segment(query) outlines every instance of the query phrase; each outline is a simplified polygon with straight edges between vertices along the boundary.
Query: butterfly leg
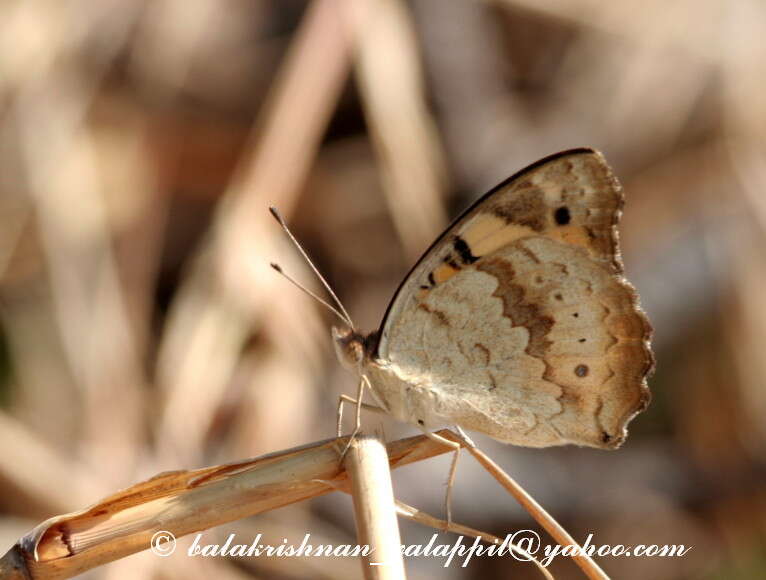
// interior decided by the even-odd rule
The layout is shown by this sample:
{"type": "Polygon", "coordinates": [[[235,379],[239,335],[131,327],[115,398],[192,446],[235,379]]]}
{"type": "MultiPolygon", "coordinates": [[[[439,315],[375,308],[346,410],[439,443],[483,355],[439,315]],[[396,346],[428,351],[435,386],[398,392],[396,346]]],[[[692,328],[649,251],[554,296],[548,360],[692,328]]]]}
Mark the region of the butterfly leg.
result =
{"type": "MultiPolygon", "coordinates": [[[[348,404],[358,405],[358,401],[352,397],[344,394],[339,397],[337,412],[337,437],[342,437],[342,425],[343,407],[344,403],[350,403],[348,404]]],[[[361,407],[368,411],[384,414],[388,414],[386,410],[378,406],[362,403],[361,407]]]]}
{"type": "Polygon", "coordinates": [[[454,452],[447,483],[447,490],[445,496],[445,500],[446,524],[445,531],[448,531],[452,523],[451,502],[452,504],[452,492],[454,484],[461,447],[460,443],[452,441],[425,429],[421,429],[426,436],[435,441],[452,448],[454,452]]]}
{"type": "Polygon", "coordinates": [[[356,407],[356,421],[354,430],[351,436],[351,440],[356,435],[361,425],[361,408],[364,404],[362,402],[365,384],[362,378],[360,376],[357,392],[357,397],[355,400],[345,395],[341,395],[339,398],[337,410],[337,436],[341,438],[342,429],[343,402],[353,402],[356,407]]]}
{"type": "Polygon", "coordinates": [[[476,448],[476,445],[459,425],[454,425],[455,429],[457,430],[459,434],[464,440],[467,445],[471,447],[476,448]]]}
{"type": "MultiPolygon", "coordinates": [[[[369,386],[369,381],[365,375],[361,375],[357,392],[357,398],[355,401],[349,397],[345,398],[349,402],[354,402],[356,406],[355,427],[341,455],[341,459],[344,458],[352,442],[361,428],[361,411],[362,407],[368,408],[386,413],[384,409],[364,404],[363,399],[365,386],[369,386]]],[[[340,396],[338,407],[337,428],[338,437],[341,437],[342,423],[342,406],[344,401],[344,397],[340,396]]]]}

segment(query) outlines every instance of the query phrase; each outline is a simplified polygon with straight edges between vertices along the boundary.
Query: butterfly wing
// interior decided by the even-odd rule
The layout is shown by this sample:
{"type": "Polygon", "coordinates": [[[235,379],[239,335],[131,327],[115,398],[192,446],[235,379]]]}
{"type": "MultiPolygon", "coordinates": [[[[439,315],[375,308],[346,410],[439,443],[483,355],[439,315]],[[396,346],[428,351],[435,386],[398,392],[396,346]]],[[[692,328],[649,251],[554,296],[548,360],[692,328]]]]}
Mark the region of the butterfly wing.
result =
{"type": "Polygon", "coordinates": [[[533,447],[571,443],[600,447],[616,447],[624,440],[626,425],[650,400],[646,379],[654,364],[649,344],[651,327],[639,306],[635,289],[625,280],[618,248],[617,227],[623,202],[621,188],[600,153],[589,149],[577,149],[548,157],[508,179],[478,201],[439,238],[413,268],[393,298],[380,329],[375,359],[416,389],[410,396],[429,398],[439,417],[504,441],[533,447]]]}

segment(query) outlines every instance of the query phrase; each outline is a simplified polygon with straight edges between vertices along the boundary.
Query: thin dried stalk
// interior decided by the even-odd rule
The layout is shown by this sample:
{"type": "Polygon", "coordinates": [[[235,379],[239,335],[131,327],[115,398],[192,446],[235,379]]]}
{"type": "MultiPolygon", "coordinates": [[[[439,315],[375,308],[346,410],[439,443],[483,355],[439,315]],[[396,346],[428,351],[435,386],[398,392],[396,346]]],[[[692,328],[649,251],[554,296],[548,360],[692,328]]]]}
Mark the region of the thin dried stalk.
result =
{"type": "MultiPolygon", "coordinates": [[[[436,530],[452,532],[456,534],[478,538],[487,543],[501,545],[504,541],[495,535],[461,524],[440,519],[405,503],[395,499],[396,513],[405,518],[436,530]]],[[[524,560],[533,562],[546,579],[553,580],[553,577],[541,563],[530,554],[515,544],[509,543],[509,549],[520,555],[524,560]]],[[[345,493],[352,494],[348,483],[337,485],[331,482],[324,482],[345,493]]]]}
{"type": "MultiPolygon", "coordinates": [[[[460,524],[453,522],[448,523],[446,520],[442,520],[406,504],[396,499],[397,513],[406,518],[426,526],[441,530],[447,530],[451,532],[480,539],[490,544],[503,545],[503,539],[488,533],[460,524]]],[[[547,580],[554,580],[554,578],[548,570],[536,559],[529,553],[513,543],[508,544],[509,549],[520,555],[523,560],[533,562],[547,580]]]]}
{"type": "Polygon", "coordinates": [[[584,553],[579,545],[563,527],[549,514],[516,482],[491,459],[479,449],[474,446],[468,445],[463,442],[470,452],[477,460],[519,503],[562,547],[571,545],[576,547],[575,554],[571,556],[574,561],[591,580],[609,580],[608,576],[588,555],[584,553]]]}
{"type": "Polygon", "coordinates": [[[345,462],[350,477],[354,506],[358,545],[369,546],[372,550],[371,554],[361,558],[365,580],[389,579],[393,580],[406,578],[401,548],[401,542],[397,520],[387,452],[383,443],[374,436],[363,436],[355,439],[350,446],[345,462]]]}

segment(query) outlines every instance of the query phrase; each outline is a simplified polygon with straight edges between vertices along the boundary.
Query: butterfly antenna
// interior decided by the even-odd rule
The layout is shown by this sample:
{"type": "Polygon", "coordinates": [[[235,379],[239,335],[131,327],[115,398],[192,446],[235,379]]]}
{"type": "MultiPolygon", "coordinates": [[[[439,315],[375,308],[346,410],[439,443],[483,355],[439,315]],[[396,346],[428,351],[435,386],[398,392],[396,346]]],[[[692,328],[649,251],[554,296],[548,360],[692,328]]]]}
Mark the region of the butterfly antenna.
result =
{"type": "Polygon", "coordinates": [[[353,330],[355,329],[354,325],[348,313],[339,299],[328,283],[322,275],[289,229],[284,220],[275,207],[270,207],[269,210],[281,227],[312,269],[339,308],[340,311],[297,282],[282,271],[281,267],[271,262],[271,267],[281,274],[297,287],[321,303],[332,311],[353,330]]]}
{"type": "Polygon", "coordinates": [[[336,308],[302,285],[285,273],[279,265],[275,263],[270,263],[271,267],[299,289],[316,300],[330,310],[344,322],[353,328],[351,321],[341,314],[336,308]]]}

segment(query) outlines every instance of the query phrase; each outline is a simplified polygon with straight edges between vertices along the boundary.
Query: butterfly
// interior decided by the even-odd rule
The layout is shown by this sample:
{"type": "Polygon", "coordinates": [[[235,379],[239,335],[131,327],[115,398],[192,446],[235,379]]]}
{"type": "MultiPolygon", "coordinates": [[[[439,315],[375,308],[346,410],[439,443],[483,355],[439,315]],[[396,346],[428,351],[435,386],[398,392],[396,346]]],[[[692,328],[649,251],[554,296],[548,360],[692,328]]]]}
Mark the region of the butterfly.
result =
{"type": "Polygon", "coordinates": [[[500,183],[455,220],[415,264],[394,294],[378,330],[365,335],[356,331],[348,318],[348,328],[332,329],[340,362],[360,373],[359,405],[365,384],[384,411],[427,432],[446,423],[478,432],[519,446],[542,447],[568,444],[613,449],[626,439],[628,422],[648,405],[651,396],[646,382],[655,365],[650,343],[652,328],[640,306],[637,292],[624,276],[616,231],[623,207],[623,190],[600,152],[582,147],[546,157],[500,183]]]}

